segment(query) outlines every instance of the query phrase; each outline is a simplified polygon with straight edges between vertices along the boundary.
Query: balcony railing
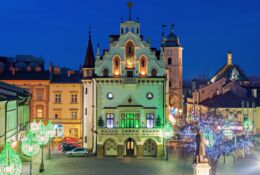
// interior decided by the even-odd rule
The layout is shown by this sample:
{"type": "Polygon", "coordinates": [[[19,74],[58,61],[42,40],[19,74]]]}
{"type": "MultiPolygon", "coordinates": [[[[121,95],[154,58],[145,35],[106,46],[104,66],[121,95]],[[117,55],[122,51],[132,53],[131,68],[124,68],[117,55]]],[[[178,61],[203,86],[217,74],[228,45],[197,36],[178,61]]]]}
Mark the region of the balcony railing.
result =
{"type": "Polygon", "coordinates": [[[161,130],[163,129],[157,128],[99,128],[97,132],[98,132],[98,135],[123,135],[140,136],[159,136],[161,134],[161,130]]]}

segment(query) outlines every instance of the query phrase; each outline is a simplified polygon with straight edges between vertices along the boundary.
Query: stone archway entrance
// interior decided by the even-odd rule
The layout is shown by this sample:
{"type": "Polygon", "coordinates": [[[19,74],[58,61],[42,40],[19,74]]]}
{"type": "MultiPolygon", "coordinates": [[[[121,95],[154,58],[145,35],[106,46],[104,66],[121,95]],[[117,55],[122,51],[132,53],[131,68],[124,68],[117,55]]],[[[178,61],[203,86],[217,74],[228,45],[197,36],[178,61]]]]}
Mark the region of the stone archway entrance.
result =
{"type": "Polygon", "coordinates": [[[148,139],[144,144],[143,149],[144,147],[144,156],[148,156],[155,157],[156,155],[156,142],[151,139],[148,139]]]}
{"type": "Polygon", "coordinates": [[[126,140],[126,156],[133,157],[134,156],[135,148],[135,143],[133,139],[131,138],[130,138],[126,140]]]}
{"type": "Polygon", "coordinates": [[[104,155],[107,156],[117,156],[117,145],[115,141],[116,140],[110,139],[106,141],[104,145],[104,155]]]}

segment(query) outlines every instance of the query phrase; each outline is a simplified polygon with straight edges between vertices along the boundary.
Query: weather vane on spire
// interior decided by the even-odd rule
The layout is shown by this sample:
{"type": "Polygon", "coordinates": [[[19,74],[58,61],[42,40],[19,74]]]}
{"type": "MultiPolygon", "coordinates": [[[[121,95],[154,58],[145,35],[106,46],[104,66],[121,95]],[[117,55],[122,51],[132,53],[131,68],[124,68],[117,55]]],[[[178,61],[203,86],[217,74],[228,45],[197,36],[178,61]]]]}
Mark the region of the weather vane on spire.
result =
{"type": "Polygon", "coordinates": [[[133,7],[133,3],[130,1],[129,0],[127,4],[129,11],[129,20],[131,20],[131,8],[133,7]]]}
{"type": "Polygon", "coordinates": [[[174,29],[174,24],[171,24],[171,28],[170,29],[172,33],[174,29]]]}

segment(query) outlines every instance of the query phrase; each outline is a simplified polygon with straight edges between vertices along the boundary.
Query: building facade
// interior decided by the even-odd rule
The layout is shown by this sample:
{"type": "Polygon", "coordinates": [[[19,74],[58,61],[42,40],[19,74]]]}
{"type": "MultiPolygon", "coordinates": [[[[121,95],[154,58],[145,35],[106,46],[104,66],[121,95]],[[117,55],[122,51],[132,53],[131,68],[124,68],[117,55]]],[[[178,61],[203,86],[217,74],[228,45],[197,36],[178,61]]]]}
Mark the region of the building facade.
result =
{"type": "Polygon", "coordinates": [[[83,98],[83,129],[83,142],[86,147],[100,157],[105,156],[115,156],[119,157],[130,156],[151,156],[159,158],[163,156],[164,147],[163,144],[162,129],[166,121],[166,107],[169,102],[169,83],[171,79],[172,87],[176,87],[181,95],[182,79],[182,49],[179,44],[177,38],[171,38],[173,34],[172,31],[167,40],[169,45],[165,45],[165,48],[161,47],[159,51],[151,48],[149,41],[145,41],[140,32],[140,25],[139,21],[127,20],[120,23],[120,35],[110,35],[110,48],[100,55],[99,47],[95,59],[93,52],[91,40],[90,36],[84,64],[82,67],[83,98]],[[166,60],[163,49],[167,50],[169,54],[166,60]],[[171,74],[175,73],[179,76],[177,81],[171,74]],[[179,82],[178,86],[173,83],[179,82]],[[172,59],[171,62],[168,57],[172,59]]]}
{"type": "Polygon", "coordinates": [[[44,62],[42,59],[38,58],[28,55],[19,55],[12,59],[0,58],[1,71],[0,72],[0,80],[4,82],[18,86],[27,89],[32,95],[30,103],[31,108],[30,109],[30,119],[40,119],[47,123],[48,120],[49,108],[49,93],[50,75],[48,70],[44,70],[44,62]]]}
{"type": "Polygon", "coordinates": [[[4,146],[5,142],[10,142],[12,147],[18,150],[21,137],[22,137],[29,128],[30,114],[30,100],[31,96],[29,92],[26,90],[6,83],[0,82],[0,152],[4,146]]]}
{"type": "Polygon", "coordinates": [[[50,98],[49,105],[49,120],[53,123],[56,130],[56,137],[64,137],[81,138],[82,136],[82,84],[80,80],[80,76],[79,72],[68,69],[58,67],[50,66],[51,73],[50,94],[49,100],[50,98]]]}

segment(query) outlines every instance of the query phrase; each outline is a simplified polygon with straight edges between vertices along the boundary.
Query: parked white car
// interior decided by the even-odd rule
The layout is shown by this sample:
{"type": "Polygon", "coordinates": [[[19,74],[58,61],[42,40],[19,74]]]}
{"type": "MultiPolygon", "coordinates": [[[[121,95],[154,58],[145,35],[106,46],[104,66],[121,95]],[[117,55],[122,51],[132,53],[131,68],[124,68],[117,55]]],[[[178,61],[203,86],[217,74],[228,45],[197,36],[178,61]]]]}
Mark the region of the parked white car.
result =
{"type": "Polygon", "coordinates": [[[74,148],[73,150],[65,152],[67,153],[65,154],[69,157],[78,156],[83,156],[87,157],[88,156],[88,152],[86,148],[74,148]]]}

